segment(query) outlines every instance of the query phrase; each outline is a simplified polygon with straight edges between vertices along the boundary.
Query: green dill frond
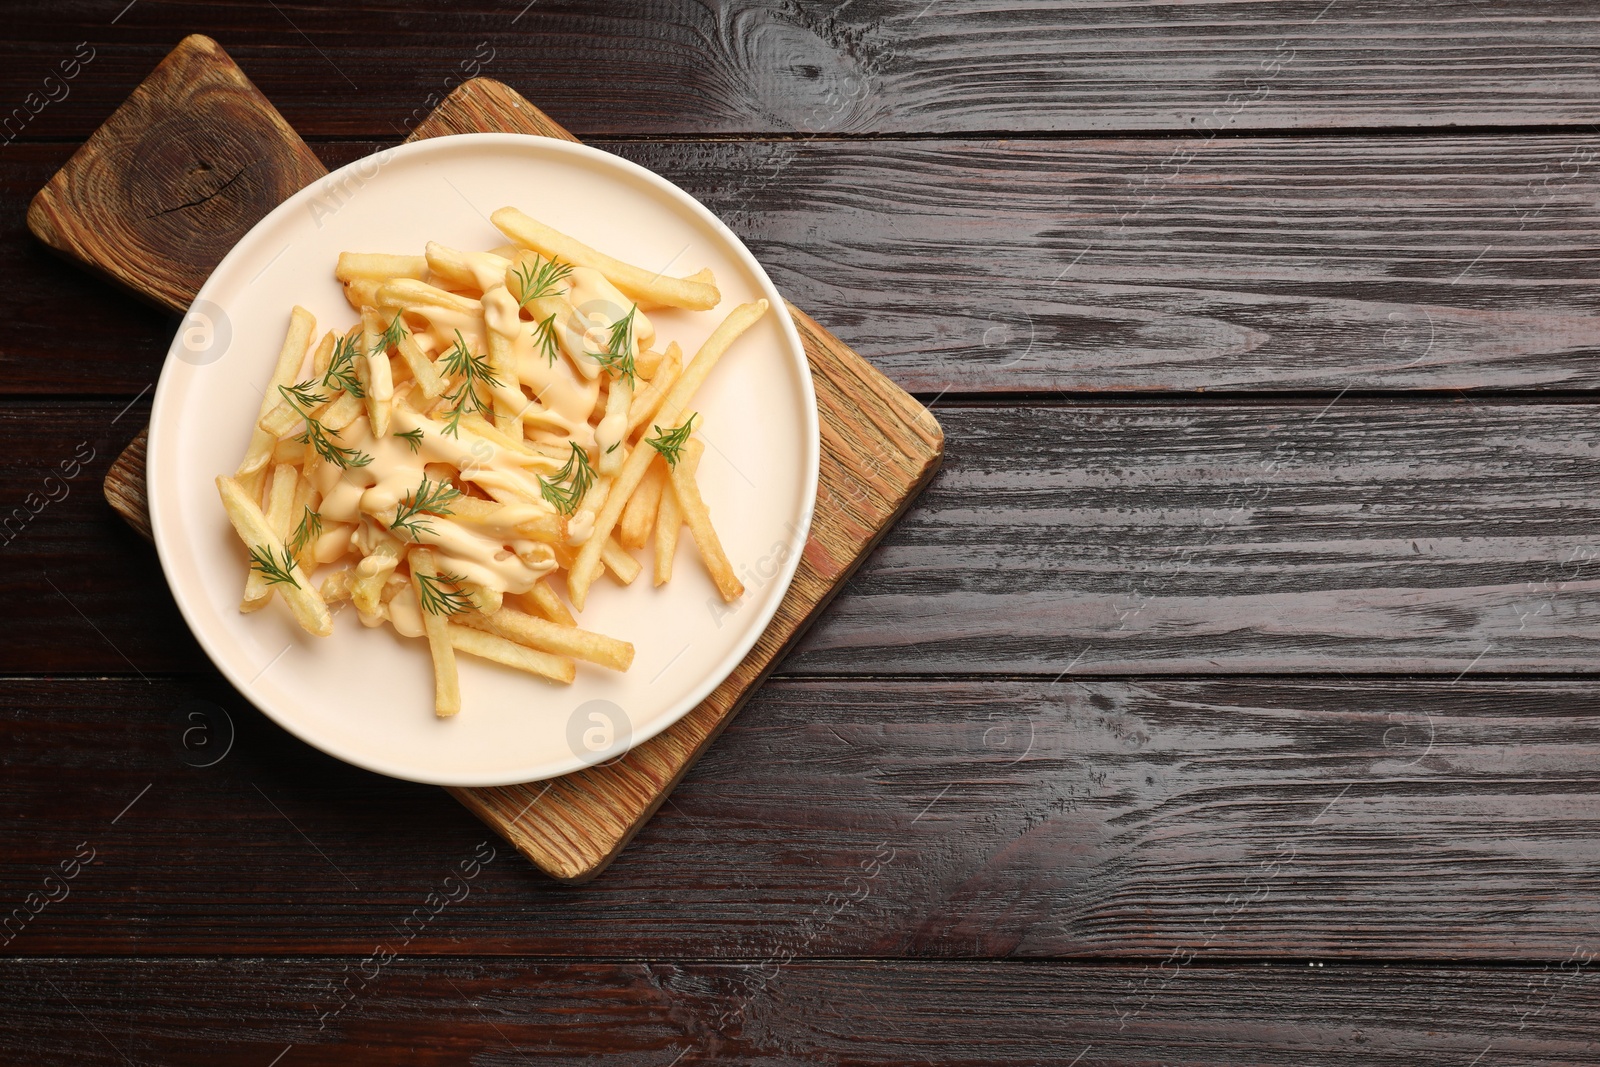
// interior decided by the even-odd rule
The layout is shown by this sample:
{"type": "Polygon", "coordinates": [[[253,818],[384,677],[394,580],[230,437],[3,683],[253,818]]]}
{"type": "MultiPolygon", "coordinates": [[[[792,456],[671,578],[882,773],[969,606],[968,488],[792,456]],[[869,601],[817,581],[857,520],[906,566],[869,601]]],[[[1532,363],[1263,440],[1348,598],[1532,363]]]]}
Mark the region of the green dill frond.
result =
{"type": "Polygon", "coordinates": [[[304,548],[323,533],[323,524],[319,513],[306,506],[300,521],[288,543],[288,549],[292,555],[298,556],[304,548]]]}
{"type": "Polygon", "coordinates": [[[535,326],[534,339],[541,354],[545,356],[549,365],[554,366],[558,353],[557,340],[554,327],[556,313],[553,312],[535,326]]]}
{"type": "Polygon", "coordinates": [[[677,427],[665,430],[659,425],[654,425],[655,436],[647,438],[645,442],[657,451],[670,467],[675,467],[681,456],[681,452],[692,434],[695,421],[699,417],[697,413],[692,415],[688,421],[677,427]]]}
{"type": "Polygon", "coordinates": [[[424,477],[417,490],[398,506],[395,519],[389,524],[390,532],[404,530],[413,542],[420,542],[422,533],[431,532],[432,527],[426,520],[428,516],[446,517],[452,514],[449,505],[461,496],[461,492],[443,480],[435,483],[424,477]]]}
{"type": "Polygon", "coordinates": [[[557,295],[562,291],[559,285],[571,275],[572,267],[553,258],[549,260],[541,260],[536,268],[525,264],[512,272],[517,281],[517,297],[520,306],[526,307],[531,301],[544,297],[557,295]]]}
{"type": "Polygon", "coordinates": [[[402,312],[397,311],[389,325],[379,337],[371,353],[375,355],[396,346],[410,334],[402,318],[402,312]]]}
{"type": "Polygon", "coordinates": [[[363,399],[365,394],[356,371],[354,360],[360,352],[354,338],[338,337],[335,343],[334,351],[327,370],[322,381],[323,385],[344,390],[357,399],[363,399]]]}
{"type": "Polygon", "coordinates": [[[307,409],[316,407],[328,403],[329,397],[325,394],[317,392],[315,382],[308,380],[290,386],[278,385],[279,392],[290,405],[302,413],[307,409]]]}
{"type": "Polygon", "coordinates": [[[570,516],[576,512],[584,497],[592,486],[595,478],[595,471],[590,463],[586,452],[575,442],[569,442],[571,453],[566,463],[557,471],[554,480],[539,476],[541,495],[561,513],[570,516]]]}
{"type": "Polygon", "coordinates": [[[425,437],[421,428],[415,428],[409,431],[396,433],[393,436],[400,438],[406,441],[414,455],[419,452],[421,443],[425,437]]]}
{"type": "Polygon", "coordinates": [[[432,575],[416,574],[419,603],[425,612],[435,615],[456,615],[476,610],[476,606],[468,595],[457,589],[446,589],[446,585],[459,586],[465,583],[465,578],[459,575],[447,574],[432,575]]]}
{"type": "Polygon", "coordinates": [[[308,416],[306,420],[307,430],[295,439],[299,441],[309,443],[320,457],[344,469],[364,467],[372,462],[373,457],[354,448],[344,447],[335,443],[319,421],[308,416]]]}
{"type": "Polygon", "coordinates": [[[626,315],[610,326],[606,352],[588,352],[587,354],[616,377],[634,380],[636,376],[633,336],[634,320],[638,309],[635,303],[626,315]]]}
{"type": "Polygon", "coordinates": [[[299,589],[299,582],[292,576],[296,561],[286,548],[281,563],[274,558],[270,548],[251,548],[249,553],[252,568],[260,573],[268,585],[277,584],[287,584],[299,589]]]}

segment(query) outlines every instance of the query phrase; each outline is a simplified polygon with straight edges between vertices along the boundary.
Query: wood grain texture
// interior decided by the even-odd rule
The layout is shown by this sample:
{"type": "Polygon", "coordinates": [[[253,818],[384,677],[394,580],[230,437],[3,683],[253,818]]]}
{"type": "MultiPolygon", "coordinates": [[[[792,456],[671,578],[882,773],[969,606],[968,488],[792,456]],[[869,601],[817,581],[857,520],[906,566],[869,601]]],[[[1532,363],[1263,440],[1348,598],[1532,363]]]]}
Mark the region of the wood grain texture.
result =
{"type": "Polygon", "coordinates": [[[32,201],[27,225],[43,243],[171,310],[183,311],[224,253],[268,211],[324,171],[319,161],[214,40],[193,34],[180,43],[93,134],[32,201]]]}
{"type": "MultiPolygon", "coordinates": [[[[855,505],[817,514],[796,577],[761,639],[730,676],[691,714],[616,763],[547,783],[477,790],[451,789],[453,795],[552,876],[572,882],[591,879],[611,861],[829,599],[933,473],[942,451],[942,433],[926,410],[792,306],[818,384],[820,414],[830,425],[824,500],[848,500],[855,505]]],[[[59,244],[63,233],[115,230],[119,215],[136,215],[139,188],[103,189],[88,176],[130,167],[142,154],[137,140],[153,122],[164,138],[183,140],[184,130],[162,125],[167,108],[187,119],[193,87],[244,78],[212,41],[192,36],[142,86],[140,92],[62,169],[35,201],[30,223],[41,236],[59,244]],[[75,197],[54,191],[84,185],[96,189],[92,215],[75,197]]],[[[62,244],[91,262],[105,256],[111,276],[163,302],[184,307],[211,268],[238,235],[185,213],[191,244],[207,245],[204,255],[182,242],[166,248],[151,270],[138,269],[139,243],[62,244]]],[[[472,131],[502,130],[571,138],[518,94],[497,82],[479,78],[463,85],[412,133],[412,140],[472,131]]],[[[271,172],[283,159],[272,202],[245,201],[231,213],[248,224],[322,172],[321,165],[285,126],[286,140],[260,142],[259,172],[271,172]]],[[[143,433],[108,470],[104,496],[140,533],[150,536],[148,510],[143,497],[143,433]]],[[[283,124],[262,98],[268,125],[283,124]]],[[[232,100],[230,110],[249,110],[253,100],[232,100]]]]}
{"type": "Polygon", "coordinates": [[[365,773],[308,748],[268,721],[217,679],[8,680],[0,725],[0,917],[6,916],[85,840],[97,853],[65,899],[49,904],[0,950],[6,956],[277,954],[365,955],[403,930],[405,956],[763,959],[785,953],[806,957],[1187,960],[1204,967],[1239,958],[1557,961],[1600,942],[1600,695],[1589,680],[1476,680],[1301,679],[986,681],[776,679],[763,687],[604,877],[580,889],[550,883],[437,790],[365,773]],[[500,850],[460,899],[417,929],[404,922],[444,884],[486,839],[500,850]]]}
{"type": "MultiPolygon", "coordinates": [[[[953,445],[940,475],[860,570],[783,669],[798,673],[1037,674],[1311,672],[1339,670],[1572,672],[1593,670],[1600,659],[1600,513],[1592,404],[1395,402],[1346,398],[1335,403],[1077,404],[1052,407],[935,406],[953,445]]],[[[1,521],[46,487],[43,478],[83,440],[106,450],[75,483],[71,498],[51,504],[5,547],[9,581],[0,584],[0,614],[18,627],[0,647],[0,671],[126,672],[129,665],[43,582],[44,573],[78,598],[106,636],[144,670],[192,670],[196,662],[154,565],[132,538],[107,540],[111,513],[84,486],[103,469],[139,407],[112,428],[120,403],[0,403],[0,443],[13,460],[0,469],[1,521]]],[[[844,515],[864,489],[847,487],[818,502],[844,515]]]]}
{"type": "Polygon", "coordinates": [[[1570,136],[1268,138],[1160,141],[618,144],[612,148],[684,185],[731,225],[771,270],[777,284],[904,387],[922,394],[1115,391],[1360,390],[1593,388],[1600,383],[1600,303],[1591,280],[1600,274],[1600,139],[1586,131],[1570,136]]]}
{"type": "Polygon", "coordinates": [[[196,1064],[267,1063],[280,1054],[285,1065],[520,1063],[684,1063],[1015,1065],[1059,1064],[1200,1067],[1290,1063],[1314,1067],[1459,1067],[1491,1047],[1506,1063],[1575,1066],[1593,1061],[1592,1013],[1600,1003],[1593,971],[1555,962],[1540,968],[1497,970],[1295,966],[1170,969],[1054,964],[1023,967],[995,962],[913,966],[891,961],[714,963],[670,960],[626,962],[491,962],[398,960],[381,968],[357,956],[344,959],[142,961],[94,959],[27,962],[7,969],[0,984],[11,1008],[0,1051],[20,1062],[196,1064]],[[1142,1013],[1128,1014],[1141,994],[1150,999],[1142,1013]],[[99,1022],[85,1028],[78,1011],[99,1022]]]}
{"type": "Polygon", "coordinates": [[[1600,91],[1593,77],[1600,13],[1588,0],[1530,9],[1511,0],[1444,0],[1419,11],[1413,3],[1310,0],[1125,4],[1101,0],[1061,5],[929,0],[732,0],[691,4],[654,0],[598,0],[527,7],[484,0],[438,6],[202,3],[141,4],[111,25],[104,4],[70,1],[12,11],[0,59],[6,108],[17,107],[79,40],[90,39],[102,52],[71,92],[26,126],[26,136],[84,137],[180,36],[201,31],[224,41],[298,130],[308,136],[393,136],[418,120],[461,79],[483,73],[519,86],[579,137],[730,133],[922,134],[979,131],[1189,130],[1581,123],[1600,121],[1600,91]]]}
{"type": "MultiPolygon", "coordinates": [[[[866,143],[631,142],[606,147],[667,177],[709,205],[751,246],[784,292],[902,386],[927,398],[1064,391],[1235,392],[1377,390],[1588,390],[1600,385],[1600,312],[1589,279],[1600,275],[1600,147],[1575,136],[1467,136],[1220,139],[1178,168],[1195,143],[1158,140],[866,143]]],[[[28,266],[13,285],[0,287],[0,312],[15,323],[0,342],[0,392],[60,392],[63,337],[71,337],[72,379],[88,391],[133,395],[156,377],[172,325],[47,257],[21,229],[0,227],[0,251],[28,266]]],[[[17,212],[66,154],[60,146],[17,146],[0,153],[0,219],[17,212]]],[[[384,148],[381,141],[317,145],[330,167],[384,148]]]]}

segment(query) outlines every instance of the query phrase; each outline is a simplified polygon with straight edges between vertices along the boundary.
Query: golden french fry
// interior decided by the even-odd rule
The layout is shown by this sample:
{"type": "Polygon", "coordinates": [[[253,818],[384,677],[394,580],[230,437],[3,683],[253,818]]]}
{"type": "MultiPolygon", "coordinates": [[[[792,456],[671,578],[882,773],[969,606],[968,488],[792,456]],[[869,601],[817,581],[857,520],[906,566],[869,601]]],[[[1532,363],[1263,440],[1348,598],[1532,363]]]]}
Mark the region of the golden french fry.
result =
{"type": "Polygon", "coordinates": [[[619,523],[618,540],[625,549],[640,549],[647,543],[658,511],[665,476],[660,462],[653,462],[648,468],[644,477],[624,507],[619,523]]]}
{"type": "MultiPolygon", "coordinates": [[[[305,358],[316,324],[315,316],[297,304],[291,311],[290,323],[272,375],[265,388],[258,419],[266,417],[281,399],[278,387],[292,384],[305,358]]],[[[252,474],[263,470],[270,458],[276,441],[275,436],[256,427],[244,458],[236,473],[236,477],[252,474]]]]}
{"type": "Polygon", "coordinates": [[[290,555],[256,502],[233,477],[219,476],[216,482],[224,507],[235,530],[250,552],[253,567],[258,567],[270,577],[279,578],[275,582],[297,621],[308,632],[317,636],[328,636],[332,631],[332,618],[323,600],[311,586],[309,576],[290,555]]]}
{"type": "Polygon", "coordinates": [[[503,608],[495,613],[477,616],[465,615],[459,617],[463,624],[542,651],[594,663],[618,671],[628,671],[634,657],[634,647],[631,643],[570,626],[563,625],[509,608],[503,608]]]}
{"type": "Polygon", "coordinates": [[[629,438],[655,415],[667,393],[675,383],[681,371],[681,350],[676,342],[672,342],[668,347],[661,365],[647,386],[635,392],[629,409],[628,424],[629,438]]]}
{"type": "MultiPolygon", "coordinates": [[[[681,281],[700,284],[715,287],[715,277],[710,268],[703,268],[694,274],[686,276],[681,281]]],[[[664,303],[647,296],[637,300],[638,309],[646,313],[677,306],[676,305],[664,303]]]]}
{"type": "MultiPolygon", "coordinates": [[[[462,582],[458,587],[472,602],[477,612],[483,615],[490,615],[502,609],[504,593],[500,590],[492,589],[477,582],[462,582]]],[[[463,620],[468,616],[462,615],[463,620]]]]}
{"type": "Polygon", "coordinates": [[[435,282],[442,282],[453,288],[467,288],[485,291],[499,284],[510,264],[510,259],[491,252],[465,252],[431,241],[426,244],[426,264],[435,282]]]}
{"type": "MultiPolygon", "coordinates": [[[[571,683],[575,677],[575,665],[573,660],[526,647],[499,636],[456,623],[445,623],[448,641],[454,649],[562,683],[571,683]]],[[[477,616],[460,616],[475,620],[477,616]]]]}
{"type": "Polygon", "coordinates": [[[319,591],[325,602],[333,603],[351,599],[353,582],[355,577],[353,569],[345,566],[328,575],[321,583],[319,591]]]}
{"type": "Polygon", "coordinates": [[[424,256],[342,252],[337,262],[335,276],[341,283],[349,283],[361,279],[385,281],[397,278],[425,279],[430,265],[424,256]]]}
{"type": "MultiPolygon", "coordinates": [[[[447,616],[424,609],[421,613],[434,667],[435,681],[435,708],[437,717],[446,717],[458,714],[461,705],[459,681],[450,624],[447,616]]],[[[432,598],[425,590],[425,581],[439,577],[432,551],[426,548],[412,548],[407,557],[411,570],[413,586],[420,604],[427,605],[432,598]]]]}
{"type": "Polygon", "coordinates": [[[576,620],[545,579],[541,579],[529,592],[520,595],[519,599],[527,610],[539,612],[553,622],[566,626],[576,626],[576,620]]]}
{"type": "MultiPolygon", "coordinates": [[[[581,611],[590,585],[598,572],[601,553],[629,497],[637,487],[656,451],[642,442],[627,457],[604,507],[596,517],[593,534],[583,546],[568,575],[569,594],[574,606],[581,611]]],[[[668,421],[679,418],[690,399],[731,344],[766,313],[769,303],[763,299],[736,307],[713,332],[673,386],[659,408],[659,414],[668,421]]]]}
{"type": "Polygon", "coordinates": [[[388,434],[393,394],[393,381],[386,349],[381,342],[384,326],[375,308],[367,307],[362,310],[362,328],[353,332],[360,349],[354,360],[356,373],[364,395],[365,408],[373,437],[380,438],[388,434]]]}
{"type": "Polygon", "coordinates": [[[410,279],[396,279],[381,286],[378,292],[377,306],[386,307],[393,306],[408,310],[414,308],[428,309],[435,308],[466,314],[482,315],[481,302],[475,299],[464,297],[421,281],[410,279]]]}
{"type": "Polygon", "coordinates": [[[514,241],[546,257],[599,271],[622,293],[637,302],[648,301],[665,306],[697,310],[709,310],[717,306],[721,297],[712,281],[670,277],[619,261],[543,224],[512,207],[504,207],[492,213],[491,222],[514,241]]]}
{"type": "MultiPolygon", "coordinates": [[[[295,467],[285,464],[273,466],[265,516],[270,527],[281,543],[288,540],[293,513],[293,505],[299,486],[299,472],[295,467]]],[[[272,588],[261,571],[253,567],[249,571],[240,607],[241,612],[252,612],[265,606],[272,596],[272,588]]]]}
{"type": "Polygon", "coordinates": [[[608,537],[602,551],[601,558],[604,565],[623,585],[630,585],[638,576],[643,566],[621,547],[614,538],[608,537]]]}
{"type": "MultiPolygon", "coordinates": [[[[709,510],[702,498],[694,477],[681,460],[670,468],[670,475],[678,505],[704,562],[725,602],[736,600],[744,593],[744,586],[735,574],[711,522],[709,510]]],[[[683,456],[692,456],[697,461],[705,446],[697,439],[691,439],[684,445],[683,456]]]]}
{"type": "MultiPolygon", "coordinates": [[[[428,356],[417,344],[407,329],[402,334],[395,347],[425,397],[432,399],[441,395],[446,390],[447,380],[428,356]]],[[[381,307],[380,310],[386,321],[392,321],[394,316],[400,313],[399,307],[381,307]]]]}
{"type": "Polygon", "coordinates": [[[348,392],[341,392],[335,400],[320,411],[316,417],[327,431],[336,434],[348,427],[355,419],[366,413],[364,401],[356,398],[348,392]]]}
{"type": "MultiPolygon", "coordinates": [[[[670,478],[664,474],[662,491],[656,519],[654,567],[654,585],[660,586],[671,580],[676,550],[683,521],[683,515],[670,478]]],[[[681,452],[677,465],[684,468],[687,477],[693,477],[697,471],[700,457],[695,451],[681,452]]]]}
{"type": "Polygon", "coordinates": [[[663,352],[651,348],[641,350],[635,360],[635,373],[638,378],[648,381],[653,380],[665,357],[663,352]]]}
{"type": "Polygon", "coordinates": [[[306,443],[287,438],[281,438],[275,443],[272,455],[272,465],[289,463],[298,467],[304,464],[304,458],[307,447],[306,443]]]}

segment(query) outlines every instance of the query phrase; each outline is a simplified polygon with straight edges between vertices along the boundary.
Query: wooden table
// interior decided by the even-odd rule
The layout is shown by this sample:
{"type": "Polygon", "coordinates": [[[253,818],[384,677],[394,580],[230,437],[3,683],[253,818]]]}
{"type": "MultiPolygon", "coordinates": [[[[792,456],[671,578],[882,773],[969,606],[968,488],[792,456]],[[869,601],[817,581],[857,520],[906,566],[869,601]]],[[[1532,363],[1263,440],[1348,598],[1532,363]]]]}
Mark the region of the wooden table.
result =
{"type": "Polygon", "coordinates": [[[61,0],[16,6],[0,44],[0,673],[0,1061],[35,1064],[678,1063],[1184,1064],[1593,1064],[1600,998],[1600,444],[1600,3],[1001,4],[966,0],[258,5],[61,0]],[[359,772],[290,739],[219,681],[178,618],[152,553],[100,499],[104,467],[141,422],[174,323],[44,252],[23,227],[28,197],[187,32],[217,37],[331,167],[395,142],[460,77],[481,72],[513,85],[578,135],[665,174],[701,198],[751,244],[785,294],[928,403],[949,438],[943,472],[797,651],[609,872],[585,888],[549,883],[440,792],[359,772]]]}

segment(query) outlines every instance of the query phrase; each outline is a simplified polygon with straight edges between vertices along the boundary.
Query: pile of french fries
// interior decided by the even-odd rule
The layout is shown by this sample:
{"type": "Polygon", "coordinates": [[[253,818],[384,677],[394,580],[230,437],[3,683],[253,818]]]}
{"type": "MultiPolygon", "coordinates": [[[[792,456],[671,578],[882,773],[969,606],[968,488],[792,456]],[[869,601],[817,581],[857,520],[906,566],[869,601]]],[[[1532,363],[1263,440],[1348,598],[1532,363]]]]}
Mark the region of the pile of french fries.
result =
{"type": "Polygon", "coordinates": [[[233,475],[216,478],[223,505],[251,560],[240,610],[259,611],[278,594],[299,624],[312,635],[330,635],[334,605],[353,604],[362,622],[428,640],[434,670],[436,714],[454,716],[462,704],[455,654],[466,653],[561,683],[574,681],[578,660],[625,672],[635,658],[633,644],[580,628],[574,616],[603,572],[627,586],[643,571],[631,552],[653,543],[655,585],[669,581],[680,533],[685,527],[721,596],[730,602],[743,595],[697,483],[703,420],[690,401],[731,345],[769,310],[765,299],[736,307],[687,362],[675,342],[661,348],[647,313],[665,308],[710,312],[722,299],[710,272],[672,278],[612,258],[507,206],[491,217],[510,243],[488,252],[461,251],[430,242],[423,256],[344,252],[335,270],[359,322],[317,338],[315,317],[295,306],[245,457],[233,475]]]}

